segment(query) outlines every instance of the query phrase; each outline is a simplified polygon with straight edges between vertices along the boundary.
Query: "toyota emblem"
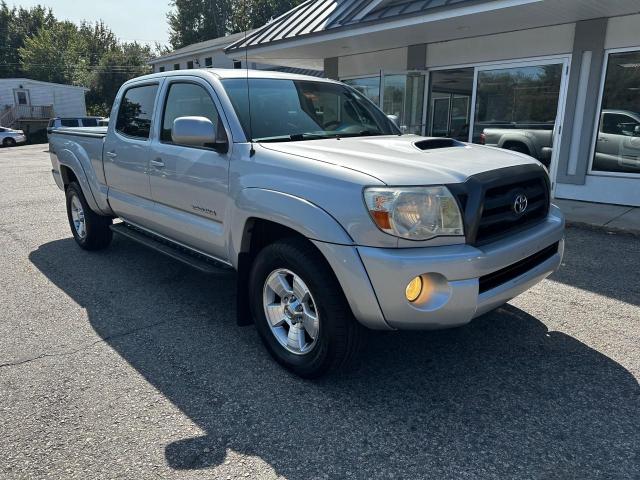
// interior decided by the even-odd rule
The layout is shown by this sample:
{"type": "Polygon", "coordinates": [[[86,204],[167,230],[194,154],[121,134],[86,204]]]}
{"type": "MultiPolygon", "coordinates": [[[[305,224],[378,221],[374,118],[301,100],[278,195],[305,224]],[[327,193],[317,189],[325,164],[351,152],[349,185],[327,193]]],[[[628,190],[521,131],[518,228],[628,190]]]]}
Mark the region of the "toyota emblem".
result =
{"type": "Polygon", "coordinates": [[[514,212],[518,215],[524,214],[527,209],[528,205],[528,201],[527,196],[521,193],[515,196],[512,208],[514,212]]]}

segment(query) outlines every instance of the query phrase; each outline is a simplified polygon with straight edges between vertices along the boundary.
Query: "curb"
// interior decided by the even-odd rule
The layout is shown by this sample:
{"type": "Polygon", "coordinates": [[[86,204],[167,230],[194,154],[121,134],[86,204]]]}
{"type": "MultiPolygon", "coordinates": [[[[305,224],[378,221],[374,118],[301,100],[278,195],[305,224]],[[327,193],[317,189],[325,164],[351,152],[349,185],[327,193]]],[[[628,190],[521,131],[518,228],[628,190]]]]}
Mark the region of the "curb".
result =
{"type": "Polygon", "coordinates": [[[565,220],[565,225],[570,228],[580,228],[594,231],[601,232],[612,234],[622,234],[636,237],[640,237],[640,230],[636,229],[624,229],[617,227],[610,227],[606,225],[599,225],[593,224],[577,221],[565,220]]]}

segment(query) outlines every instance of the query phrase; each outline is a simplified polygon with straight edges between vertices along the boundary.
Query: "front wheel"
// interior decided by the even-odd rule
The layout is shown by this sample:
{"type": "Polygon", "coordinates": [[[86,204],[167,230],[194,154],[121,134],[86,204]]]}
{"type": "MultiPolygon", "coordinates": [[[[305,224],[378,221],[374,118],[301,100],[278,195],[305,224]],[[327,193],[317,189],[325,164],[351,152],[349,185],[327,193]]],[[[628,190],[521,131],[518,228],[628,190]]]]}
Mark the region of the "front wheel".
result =
{"type": "Polygon", "coordinates": [[[14,138],[9,137],[4,139],[3,144],[6,147],[11,147],[16,146],[16,142],[14,138]]]}
{"type": "Polygon", "coordinates": [[[362,344],[364,330],[354,318],[341,288],[326,261],[316,249],[304,239],[293,238],[277,242],[264,248],[255,259],[250,276],[249,289],[253,318],[260,336],[268,350],[277,362],[302,377],[309,378],[317,377],[329,371],[341,369],[354,359],[362,344]]]}
{"type": "Polygon", "coordinates": [[[112,233],[110,226],[112,222],[111,218],[99,215],[91,210],[78,183],[72,181],[66,189],[66,199],[68,220],[75,240],[80,247],[86,250],[98,250],[106,248],[110,243],[112,239],[112,233]]]}

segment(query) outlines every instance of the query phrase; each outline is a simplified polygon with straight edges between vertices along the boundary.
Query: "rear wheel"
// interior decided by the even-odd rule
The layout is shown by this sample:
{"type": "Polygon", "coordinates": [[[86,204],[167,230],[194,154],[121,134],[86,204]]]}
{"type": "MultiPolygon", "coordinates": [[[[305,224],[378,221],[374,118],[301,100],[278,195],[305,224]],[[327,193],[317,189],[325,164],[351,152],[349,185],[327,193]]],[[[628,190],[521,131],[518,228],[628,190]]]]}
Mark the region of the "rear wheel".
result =
{"type": "Polygon", "coordinates": [[[86,250],[97,250],[106,248],[110,243],[112,239],[112,233],[110,226],[112,222],[111,218],[99,215],[92,211],[88,205],[80,187],[76,182],[72,182],[66,189],[67,211],[69,222],[74,238],[80,247],[86,250]]]}
{"type": "Polygon", "coordinates": [[[258,255],[253,264],[249,284],[249,289],[253,318],[260,336],[271,355],[282,365],[300,376],[307,378],[317,377],[329,371],[344,368],[354,359],[362,343],[364,330],[354,318],[342,291],[330,268],[319,252],[304,239],[293,238],[280,241],[264,248],[258,255]]]}
{"type": "Polygon", "coordinates": [[[14,138],[8,137],[9,138],[5,138],[3,142],[3,146],[8,147],[12,147],[16,145],[16,142],[14,138]]]}

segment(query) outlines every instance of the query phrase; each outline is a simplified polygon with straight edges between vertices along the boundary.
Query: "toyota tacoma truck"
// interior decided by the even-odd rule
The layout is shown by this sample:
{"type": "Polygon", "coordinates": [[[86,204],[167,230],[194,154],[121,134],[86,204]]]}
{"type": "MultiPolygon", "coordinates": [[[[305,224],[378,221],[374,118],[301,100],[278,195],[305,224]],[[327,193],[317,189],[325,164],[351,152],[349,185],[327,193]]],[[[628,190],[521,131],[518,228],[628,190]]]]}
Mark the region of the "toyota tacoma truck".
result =
{"type": "Polygon", "coordinates": [[[549,174],[539,162],[520,153],[444,139],[403,134],[385,114],[357,91],[337,81],[273,72],[204,69],[166,72],[139,77],[124,84],[115,98],[108,127],[54,129],[49,140],[55,183],[65,192],[69,223],[76,243],[86,251],[107,248],[115,232],[205,271],[236,270],[238,324],[254,323],[268,351],[281,365],[306,378],[342,368],[357,352],[367,328],[376,330],[437,329],[461,326],[494,309],[538,283],[559,267],[563,253],[564,219],[558,208],[551,204],[549,174]]]}

